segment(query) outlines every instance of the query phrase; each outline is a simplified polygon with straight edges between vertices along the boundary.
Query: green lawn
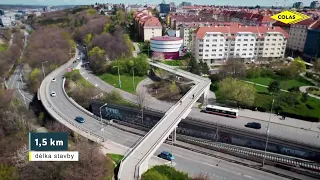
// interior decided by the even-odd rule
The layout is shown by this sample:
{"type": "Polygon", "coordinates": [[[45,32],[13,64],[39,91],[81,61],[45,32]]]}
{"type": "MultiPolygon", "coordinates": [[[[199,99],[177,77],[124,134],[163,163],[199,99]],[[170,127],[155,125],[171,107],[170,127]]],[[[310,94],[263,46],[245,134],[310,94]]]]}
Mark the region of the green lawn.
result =
{"type": "Polygon", "coordinates": [[[8,49],[8,45],[6,44],[0,44],[0,53],[2,51],[6,51],[8,49]]]}
{"type": "MultiPolygon", "coordinates": [[[[139,82],[140,82],[146,78],[146,76],[141,77],[139,76],[135,76],[134,80],[135,84],[134,85],[135,87],[133,88],[133,80],[132,76],[128,75],[124,74],[126,75],[120,75],[121,83],[122,86],[121,89],[127,92],[134,94],[136,93],[136,91],[135,89],[139,82]]],[[[98,76],[99,78],[107,83],[116,87],[119,88],[118,75],[108,74],[110,73],[106,73],[98,76]]]]}
{"type": "MultiPolygon", "coordinates": [[[[298,86],[296,87],[304,86],[308,86],[313,85],[312,83],[306,80],[301,77],[297,77],[297,78],[289,80],[280,80],[280,85],[281,89],[287,90],[293,87],[298,86]]],[[[260,84],[268,86],[270,82],[272,82],[274,79],[266,77],[260,77],[256,78],[248,79],[245,80],[260,84]]],[[[259,87],[259,89],[260,91],[262,87],[259,87]]]]}
{"type": "Polygon", "coordinates": [[[115,154],[109,153],[106,155],[110,158],[118,165],[123,158],[124,156],[119,154],[115,154]]]}

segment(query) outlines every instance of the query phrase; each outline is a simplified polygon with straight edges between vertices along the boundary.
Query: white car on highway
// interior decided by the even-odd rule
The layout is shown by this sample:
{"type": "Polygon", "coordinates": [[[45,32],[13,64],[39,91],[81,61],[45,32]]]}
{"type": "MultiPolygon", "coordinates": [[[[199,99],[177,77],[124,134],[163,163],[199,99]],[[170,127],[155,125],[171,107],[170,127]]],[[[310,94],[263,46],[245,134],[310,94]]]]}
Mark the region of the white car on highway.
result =
{"type": "Polygon", "coordinates": [[[54,78],[53,77],[52,82],[55,82],[56,80],[56,78],[54,78]]]}
{"type": "Polygon", "coordinates": [[[80,60],[80,57],[78,55],[77,60],[80,60]]]}
{"type": "Polygon", "coordinates": [[[50,95],[53,97],[57,96],[56,95],[56,92],[52,91],[50,95]]]}

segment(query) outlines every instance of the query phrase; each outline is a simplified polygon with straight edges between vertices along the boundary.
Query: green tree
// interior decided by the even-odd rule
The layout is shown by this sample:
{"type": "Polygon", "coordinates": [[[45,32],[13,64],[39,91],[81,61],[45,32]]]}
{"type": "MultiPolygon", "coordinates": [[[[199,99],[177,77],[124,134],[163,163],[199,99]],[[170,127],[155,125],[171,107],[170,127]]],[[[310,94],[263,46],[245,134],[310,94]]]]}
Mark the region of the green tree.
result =
{"type": "Polygon", "coordinates": [[[304,92],[306,93],[302,93],[301,99],[302,103],[303,101],[304,103],[308,101],[308,92],[304,92]]]}
{"type": "Polygon", "coordinates": [[[135,69],[134,68],[135,74],[135,75],[140,76],[146,75],[149,69],[150,69],[150,65],[148,61],[148,59],[146,55],[142,54],[143,55],[140,55],[135,58],[133,58],[133,63],[134,61],[133,65],[135,69]]]}
{"type": "Polygon", "coordinates": [[[163,175],[156,171],[149,171],[148,169],[148,171],[144,173],[141,177],[142,180],[170,180],[164,175],[163,175]]]}
{"type": "Polygon", "coordinates": [[[318,73],[320,72],[320,59],[317,59],[313,64],[313,70],[318,73]]]}
{"type": "Polygon", "coordinates": [[[202,74],[209,74],[209,71],[210,69],[207,63],[202,61],[203,60],[200,60],[199,65],[200,69],[202,74]]]}
{"type": "Polygon", "coordinates": [[[172,81],[172,82],[169,87],[169,91],[172,93],[175,93],[178,89],[176,84],[175,81],[172,81]]]}
{"type": "Polygon", "coordinates": [[[192,57],[189,62],[188,67],[188,71],[194,74],[200,75],[200,70],[199,65],[194,57],[192,57]]]}
{"type": "Polygon", "coordinates": [[[295,59],[294,59],[293,63],[292,61],[289,67],[289,69],[291,73],[289,73],[293,76],[296,76],[306,71],[306,65],[304,61],[299,57],[295,59]]]}
{"type": "Polygon", "coordinates": [[[101,15],[105,15],[105,13],[102,9],[100,12],[101,15]]]}
{"type": "Polygon", "coordinates": [[[124,34],[123,36],[127,47],[129,48],[131,52],[134,51],[134,46],[128,34],[124,34]]]}
{"type": "Polygon", "coordinates": [[[87,34],[85,37],[85,44],[88,45],[89,45],[89,44],[91,41],[93,37],[93,35],[91,34],[87,34]]]}
{"type": "Polygon", "coordinates": [[[100,47],[93,47],[89,52],[89,65],[93,72],[98,74],[103,73],[105,72],[106,68],[107,64],[106,66],[105,52],[104,50],[99,48],[100,47]]]}
{"type": "Polygon", "coordinates": [[[280,90],[280,82],[276,80],[271,82],[270,82],[268,86],[268,91],[271,93],[278,93],[280,90]]]}
{"type": "Polygon", "coordinates": [[[119,9],[116,13],[116,22],[117,20],[118,24],[121,24],[125,22],[125,14],[123,10],[121,9],[119,9]]]}
{"type": "Polygon", "coordinates": [[[87,12],[89,15],[94,15],[96,12],[96,10],[94,9],[88,9],[87,12]]]}
{"type": "Polygon", "coordinates": [[[243,105],[252,106],[254,103],[256,90],[254,86],[250,84],[231,78],[224,78],[218,85],[219,93],[223,99],[228,100],[236,101],[239,104],[243,105]]]}
{"type": "Polygon", "coordinates": [[[41,79],[41,74],[40,69],[36,68],[31,72],[30,77],[30,78],[32,81],[36,81],[41,79]]]}
{"type": "Polygon", "coordinates": [[[7,180],[17,180],[18,178],[18,174],[15,167],[6,165],[4,164],[5,165],[0,165],[0,179],[7,180]]]}

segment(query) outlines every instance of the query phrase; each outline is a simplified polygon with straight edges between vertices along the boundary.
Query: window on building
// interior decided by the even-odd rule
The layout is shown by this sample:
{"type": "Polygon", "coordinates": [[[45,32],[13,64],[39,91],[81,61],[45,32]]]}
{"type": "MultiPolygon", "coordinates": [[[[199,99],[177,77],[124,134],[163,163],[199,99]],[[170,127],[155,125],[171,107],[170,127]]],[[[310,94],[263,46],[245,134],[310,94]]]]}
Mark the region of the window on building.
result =
{"type": "Polygon", "coordinates": [[[209,45],[206,45],[206,47],[209,47],[209,45]]]}
{"type": "Polygon", "coordinates": [[[209,40],[206,40],[206,42],[209,42],[209,40]]]}
{"type": "Polygon", "coordinates": [[[213,52],[216,52],[216,49],[212,49],[213,52]]]}
{"type": "Polygon", "coordinates": [[[222,56],[222,54],[219,54],[219,56],[222,56]]]}
{"type": "Polygon", "coordinates": [[[248,39],[244,39],[244,41],[248,41],[248,39]]]}
{"type": "Polygon", "coordinates": [[[205,57],[208,57],[208,54],[206,54],[205,57]]]}
{"type": "Polygon", "coordinates": [[[249,53],[249,55],[252,55],[252,53],[249,53]]]}
{"type": "Polygon", "coordinates": [[[203,39],[200,39],[202,40],[198,40],[201,42],[203,42],[203,39]]]}
{"type": "Polygon", "coordinates": [[[220,39],[220,41],[225,41],[222,39],[220,39]]]}
{"type": "Polygon", "coordinates": [[[259,48],[259,50],[263,50],[263,48],[259,48]]]}
{"type": "Polygon", "coordinates": [[[223,49],[219,49],[219,51],[223,51],[223,49]]]}
{"type": "Polygon", "coordinates": [[[243,44],[243,46],[247,46],[247,44],[243,44]]]}
{"type": "Polygon", "coordinates": [[[216,47],[217,45],[216,44],[212,44],[212,47],[216,47]]]}
{"type": "Polygon", "coordinates": [[[246,54],[247,53],[243,53],[241,54],[245,56],[246,54]]]}
{"type": "Polygon", "coordinates": [[[251,41],[254,41],[254,39],[251,39],[251,41]]]}
{"type": "Polygon", "coordinates": [[[213,39],[213,42],[217,42],[217,39],[213,39]]]}
{"type": "Polygon", "coordinates": [[[253,44],[250,44],[250,46],[253,46],[253,44]]]}
{"type": "Polygon", "coordinates": [[[223,44],[220,44],[220,46],[223,46],[223,44]]]}
{"type": "Polygon", "coordinates": [[[209,50],[205,50],[205,52],[209,52],[209,50]]]}
{"type": "Polygon", "coordinates": [[[248,49],[243,49],[243,51],[246,51],[248,49]]]}
{"type": "Polygon", "coordinates": [[[268,48],[267,48],[264,50],[268,50],[268,48]]]}

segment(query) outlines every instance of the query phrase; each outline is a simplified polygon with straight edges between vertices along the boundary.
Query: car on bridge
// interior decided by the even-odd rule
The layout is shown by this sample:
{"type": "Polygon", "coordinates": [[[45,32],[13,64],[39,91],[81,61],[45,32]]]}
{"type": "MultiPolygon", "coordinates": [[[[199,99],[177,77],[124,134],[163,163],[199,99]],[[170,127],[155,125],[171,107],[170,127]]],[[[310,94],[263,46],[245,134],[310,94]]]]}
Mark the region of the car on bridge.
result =
{"type": "Polygon", "coordinates": [[[52,91],[50,95],[53,97],[57,96],[56,95],[56,92],[52,91]]]}
{"type": "Polygon", "coordinates": [[[80,123],[84,123],[85,121],[83,117],[79,116],[78,115],[75,119],[76,121],[80,123]]]}
{"type": "Polygon", "coordinates": [[[170,153],[166,151],[163,151],[157,156],[163,159],[170,160],[168,161],[173,161],[175,159],[173,155],[170,153]]]}

